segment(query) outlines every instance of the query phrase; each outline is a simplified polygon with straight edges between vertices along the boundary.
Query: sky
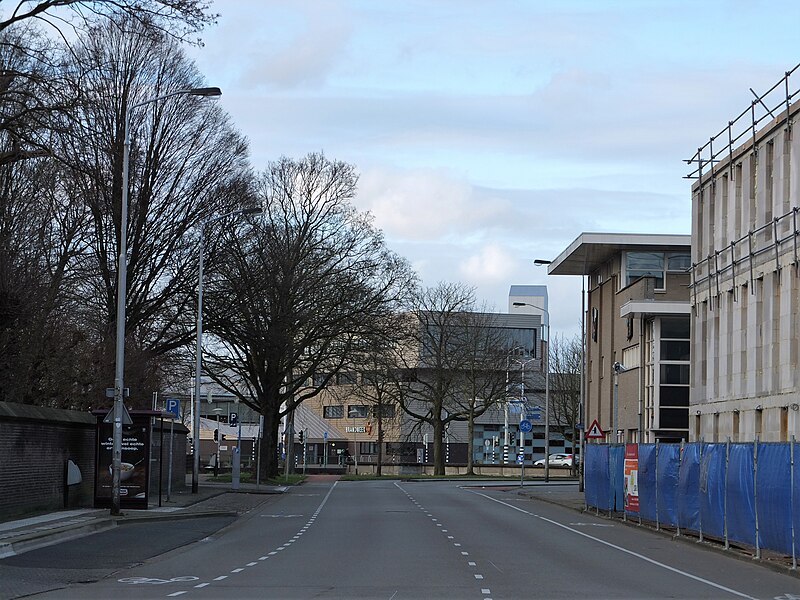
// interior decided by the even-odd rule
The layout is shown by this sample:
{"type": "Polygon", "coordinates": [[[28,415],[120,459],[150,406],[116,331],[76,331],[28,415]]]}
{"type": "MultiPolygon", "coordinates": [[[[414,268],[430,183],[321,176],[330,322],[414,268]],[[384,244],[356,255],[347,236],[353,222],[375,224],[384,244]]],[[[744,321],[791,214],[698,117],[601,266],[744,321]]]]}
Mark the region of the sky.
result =
{"type": "Polygon", "coordinates": [[[691,233],[691,198],[686,159],[751,104],[752,92],[764,92],[800,61],[800,2],[777,0],[634,1],[386,0],[216,0],[211,9],[220,14],[217,24],[203,32],[204,47],[188,50],[209,84],[223,88],[221,104],[250,143],[252,165],[258,170],[282,156],[300,158],[313,151],[354,165],[360,175],[356,207],[372,213],[390,248],[408,259],[426,286],[458,281],[475,287],[477,300],[493,311],[507,312],[510,285],[547,284],[552,334],[571,337],[580,333],[580,276],[547,276],[546,267],[534,267],[533,259],[553,259],[583,232],[691,233]]]}

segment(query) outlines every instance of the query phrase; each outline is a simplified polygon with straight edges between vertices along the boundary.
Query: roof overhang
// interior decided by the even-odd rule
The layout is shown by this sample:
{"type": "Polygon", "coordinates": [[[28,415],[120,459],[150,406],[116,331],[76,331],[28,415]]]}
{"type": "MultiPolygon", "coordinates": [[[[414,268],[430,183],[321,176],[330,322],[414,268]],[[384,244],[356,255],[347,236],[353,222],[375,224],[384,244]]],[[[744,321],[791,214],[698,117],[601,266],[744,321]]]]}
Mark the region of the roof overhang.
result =
{"type": "Polygon", "coordinates": [[[619,233],[582,233],[548,266],[548,275],[588,275],[615,255],[623,251],[687,251],[691,249],[691,236],[682,234],[641,234],[619,233]]]}
{"type": "Polygon", "coordinates": [[[622,305],[620,309],[620,317],[633,316],[658,315],[687,315],[691,313],[691,304],[687,301],[631,300],[622,305]]]}

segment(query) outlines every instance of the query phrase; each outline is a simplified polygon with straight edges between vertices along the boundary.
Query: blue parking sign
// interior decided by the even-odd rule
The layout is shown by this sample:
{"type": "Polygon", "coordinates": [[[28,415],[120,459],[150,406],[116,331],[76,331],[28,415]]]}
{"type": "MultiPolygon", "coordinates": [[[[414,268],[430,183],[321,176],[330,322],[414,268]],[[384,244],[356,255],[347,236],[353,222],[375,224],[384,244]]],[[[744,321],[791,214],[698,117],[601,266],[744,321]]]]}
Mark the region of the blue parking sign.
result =
{"type": "Polygon", "coordinates": [[[180,416],[180,400],[175,398],[168,398],[166,401],[166,412],[172,413],[177,420],[180,416]]]}

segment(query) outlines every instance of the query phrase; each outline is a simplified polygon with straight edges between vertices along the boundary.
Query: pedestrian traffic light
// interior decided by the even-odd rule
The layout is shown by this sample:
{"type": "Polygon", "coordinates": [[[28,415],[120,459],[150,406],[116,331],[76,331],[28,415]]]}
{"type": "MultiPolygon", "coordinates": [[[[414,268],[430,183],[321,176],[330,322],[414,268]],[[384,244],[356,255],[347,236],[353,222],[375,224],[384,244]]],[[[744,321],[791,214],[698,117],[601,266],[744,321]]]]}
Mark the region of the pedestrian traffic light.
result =
{"type": "Polygon", "coordinates": [[[299,432],[299,439],[300,443],[303,443],[304,441],[304,432],[305,431],[301,430],[299,432]]]}
{"type": "Polygon", "coordinates": [[[217,429],[215,429],[213,433],[213,437],[214,441],[218,441],[219,437],[219,430],[217,429]]]}

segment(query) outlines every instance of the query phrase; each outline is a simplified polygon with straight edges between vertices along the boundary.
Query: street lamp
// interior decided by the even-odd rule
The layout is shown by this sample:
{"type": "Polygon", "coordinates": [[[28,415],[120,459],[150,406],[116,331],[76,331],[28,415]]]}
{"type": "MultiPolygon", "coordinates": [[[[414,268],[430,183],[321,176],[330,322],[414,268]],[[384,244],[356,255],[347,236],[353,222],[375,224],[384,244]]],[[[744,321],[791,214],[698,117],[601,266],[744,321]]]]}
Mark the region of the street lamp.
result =
{"type": "Polygon", "coordinates": [[[549,415],[550,398],[549,385],[549,318],[549,314],[548,310],[542,307],[528,303],[522,302],[512,302],[513,307],[528,306],[544,312],[547,321],[541,325],[547,329],[547,346],[543,353],[543,362],[545,370],[545,458],[544,462],[545,476],[545,483],[549,482],[549,477],[550,433],[549,426],[550,422],[549,415]]]}
{"type": "Polygon", "coordinates": [[[619,443],[618,418],[618,379],[619,373],[627,371],[627,368],[619,362],[614,362],[612,366],[613,374],[613,423],[612,428],[614,439],[613,443],[619,443]]]}
{"type": "Polygon", "coordinates": [[[123,414],[125,342],[127,259],[127,228],[130,134],[130,116],[132,111],[145,105],[161,101],[179,95],[206,96],[221,96],[221,90],[216,87],[205,87],[179,90],[149,99],[126,108],[124,115],[124,135],[119,244],[116,319],[115,377],[114,390],[112,453],[112,498],[111,515],[120,515],[120,484],[122,441],[122,418],[123,414]]]}
{"type": "Polygon", "coordinates": [[[205,228],[215,222],[235,215],[256,214],[263,212],[261,208],[253,207],[230,212],[207,219],[200,224],[200,229],[198,245],[199,258],[198,277],[198,291],[196,335],[195,378],[195,415],[193,425],[194,450],[192,476],[192,494],[198,493],[199,481],[200,438],[200,397],[202,362],[202,349],[203,329],[202,316],[203,294],[204,237],[205,228]]]}

